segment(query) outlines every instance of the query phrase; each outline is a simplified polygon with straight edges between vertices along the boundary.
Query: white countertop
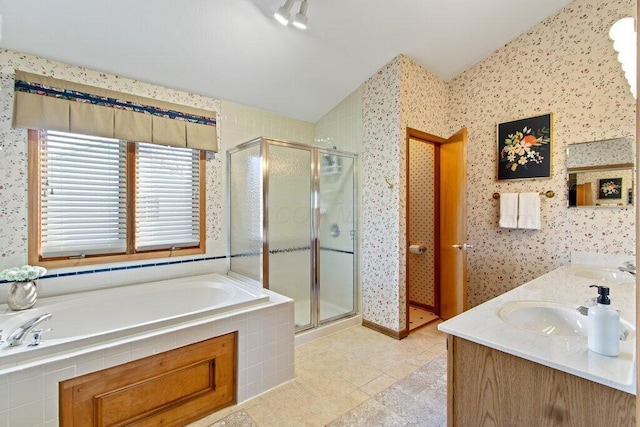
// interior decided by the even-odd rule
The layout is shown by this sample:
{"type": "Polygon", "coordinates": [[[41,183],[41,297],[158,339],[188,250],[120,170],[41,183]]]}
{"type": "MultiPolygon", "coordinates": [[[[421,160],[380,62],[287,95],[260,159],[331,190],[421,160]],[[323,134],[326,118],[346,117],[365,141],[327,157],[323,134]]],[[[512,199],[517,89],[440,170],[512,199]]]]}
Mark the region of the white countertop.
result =
{"type": "Polygon", "coordinates": [[[610,287],[611,307],[620,311],[621,318],[635,325],[635,283],[606,283],[572,274],[572,268],[586,267],[581,265],[572,267],[560,267],[502,295],[484,303],[440,324],[438,328],[443,332],[581,377],[632,394],[636,394],[635,369],[635,338],[620,343],[620,355],[616,357],[607,357],[588,350],[587,337],[567,336],[551,336],[523,330],[505,322],[497,314],[497,308],[508,301],[527,300],[547,301],[572,304],[576,307],[583,305],[591,298],[597,295],[595,288],[588,288],[591,283],[610,287]]]}

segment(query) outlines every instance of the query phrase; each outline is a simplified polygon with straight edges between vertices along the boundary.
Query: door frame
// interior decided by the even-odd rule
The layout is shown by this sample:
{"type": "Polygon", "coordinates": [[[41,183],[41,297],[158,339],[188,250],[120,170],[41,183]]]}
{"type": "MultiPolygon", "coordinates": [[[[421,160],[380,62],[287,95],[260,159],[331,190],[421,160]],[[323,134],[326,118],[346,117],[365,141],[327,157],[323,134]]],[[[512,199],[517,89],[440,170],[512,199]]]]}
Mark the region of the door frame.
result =
{"type": "Polygon", "coordinates": [[[409,238],[410,226],[410,193],[409,189],[410,167],[410,140],[416,140],[420,142],[429,144],[434,146],[435,150],[435,158],[434,195],[435,199],[434,214],[434,247],[438,249],[434,253],[434,308],[435,314],[439,316],[441,311],[440,304],[441,285],[440,276],[440,170],[439,155],[440,145],[448,140],[432,134],[430,134],[407,126],[406,131],[406,139],[405,174],[406,184],[405,235],[405,303],[406,319],[405,336],[410,332],[409,321],[410,314],[409,293],[411,285],[408,274],[410,266],[409,248],[410,242],[409,238]]]}

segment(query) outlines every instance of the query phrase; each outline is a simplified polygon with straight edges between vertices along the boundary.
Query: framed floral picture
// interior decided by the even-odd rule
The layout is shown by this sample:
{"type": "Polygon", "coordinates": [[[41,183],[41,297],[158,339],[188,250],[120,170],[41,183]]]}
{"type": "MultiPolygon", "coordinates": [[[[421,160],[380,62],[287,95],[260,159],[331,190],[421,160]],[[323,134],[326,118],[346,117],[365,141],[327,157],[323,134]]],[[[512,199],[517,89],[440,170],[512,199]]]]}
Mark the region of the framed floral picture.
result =
{"type": "Polygon", "coordinates": [[[551,178],[552,152],[552,113],[544,115],[497,124],[498,169],[497,174],[497,180],[542,178],[551,178]]]}
{"type": "Polygon", "coordinates": [[[622,178],[607,178],[603,179],[598,179],[598,199],[622,199],[622,178]]]}

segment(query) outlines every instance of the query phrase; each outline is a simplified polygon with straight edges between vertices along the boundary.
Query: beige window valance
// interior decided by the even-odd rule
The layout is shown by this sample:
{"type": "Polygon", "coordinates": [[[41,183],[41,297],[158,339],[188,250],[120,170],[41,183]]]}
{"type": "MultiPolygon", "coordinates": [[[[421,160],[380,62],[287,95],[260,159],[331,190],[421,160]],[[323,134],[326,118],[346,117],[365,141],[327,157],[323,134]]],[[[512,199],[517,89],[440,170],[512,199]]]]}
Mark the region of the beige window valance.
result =
{"type": "Polygon", "coordinates": [[[54,130],[140,142],[144,142],[218,152],[215,111],[214,112],[71,82],[16,70],[15,77],[15,98],[13,120],[13,127],[54,130]]]}

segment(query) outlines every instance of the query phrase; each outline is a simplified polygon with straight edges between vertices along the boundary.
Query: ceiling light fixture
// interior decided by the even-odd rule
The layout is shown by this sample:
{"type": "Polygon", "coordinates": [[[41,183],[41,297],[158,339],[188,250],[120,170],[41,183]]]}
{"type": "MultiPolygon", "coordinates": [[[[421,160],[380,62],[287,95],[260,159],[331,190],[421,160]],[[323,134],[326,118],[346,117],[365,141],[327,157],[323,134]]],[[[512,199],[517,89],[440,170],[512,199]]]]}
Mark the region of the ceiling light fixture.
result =
{"type": "Polygon", "coordinates": [[[308,4],[307,0],[302,0],[299,11],[300,12],[296,14],[294,18],[293,25],[298,28],[305,30],[307,29],[307,18],[306,14],[307,12],[308,4]]]}
{"type": "Polygon", "coordinates": [[[294,3],[294,0],[286,0],[284,5],[277,10],[274,14],[274,18],[283,25],[287,25],[291,15],[290,13],[294,3]]]}
{"type": "Polygon", "coordinates": [[[626,78],[630,86],[631,91],[635,99],[637,97],[636,78],[637,69],[636,60],[637,56],[636,35],[634,18],[630,17],[626,17],[621,19],[614,23],[609,32],[609,36],[613,41],[613,48],[618,54],[617,59],[621,63],[626,78]]]}
{"type": "Polygon", "coordinates": [[[286,0],[283,6],[278,9],[274,14],[274,18],[280,23],[285,26],[289,24],[291,16],[291,10],[293,6],[296,1],[301,1],[299,12],[295,16],[292,22],[294,26],[300,29],[307,30],[307,18],[308,0],[286,0]]]}

